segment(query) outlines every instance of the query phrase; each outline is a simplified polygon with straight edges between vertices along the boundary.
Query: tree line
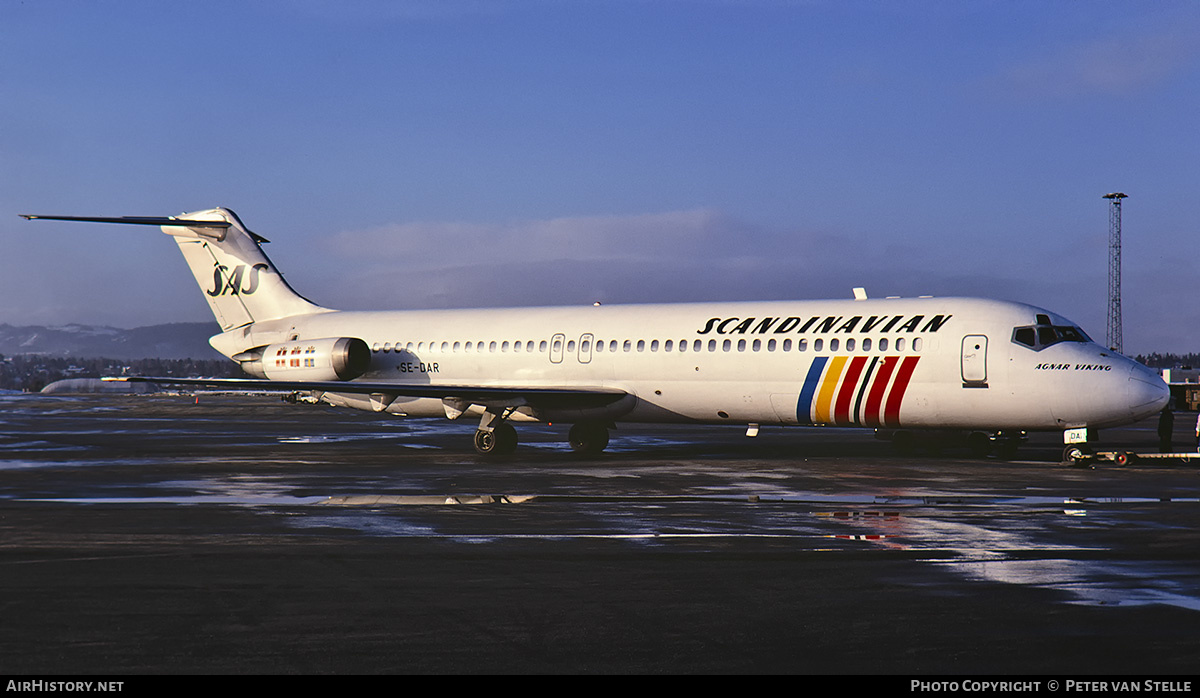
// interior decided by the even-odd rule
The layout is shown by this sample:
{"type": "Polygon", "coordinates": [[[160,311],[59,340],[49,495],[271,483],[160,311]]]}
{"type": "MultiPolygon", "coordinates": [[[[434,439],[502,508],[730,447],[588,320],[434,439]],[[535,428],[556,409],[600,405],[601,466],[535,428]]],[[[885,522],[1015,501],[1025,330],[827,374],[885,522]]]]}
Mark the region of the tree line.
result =
{"type": "Polygon", "coordinates": [[[1147,355],[1137,355],[1135,360],[1151,368],[1161,369],[1166,368],[1192,368],[1200,366],[1200,354],[1195,353],[1181,354],[1155,352],[1147,355]]]}
{"type": "Polygon", "coordinates": [[[56,381],[71,378],[96,378],[127,375],[189,377],[246,377],[239,365],[221,359],[122,359],[67,357],[26,354],[7,356],[0,354],[0,389],[37,392],[47,385],[56,381]]]}

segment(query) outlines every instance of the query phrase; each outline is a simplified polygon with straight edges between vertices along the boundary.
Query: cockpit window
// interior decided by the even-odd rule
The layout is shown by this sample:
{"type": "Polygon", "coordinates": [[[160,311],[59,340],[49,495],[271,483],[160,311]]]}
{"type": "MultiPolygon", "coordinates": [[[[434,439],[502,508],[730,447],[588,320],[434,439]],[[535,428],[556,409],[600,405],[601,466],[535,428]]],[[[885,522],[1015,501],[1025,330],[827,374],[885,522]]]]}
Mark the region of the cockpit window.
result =
{"type": "Polygon", "coordinates": [[[1082,342],[1092,342],[1091,338],[1084,333],[1082,329],[1074,326],[1063,326],[1061,327],[1056,327],[1061,341],[1082,342]]]}
{"type": "Polygon", "coordinates": [[[1017,327],[1013,329],[1012,342],[1022,345],[1037,351],[1061,342],[1091,342],[1090,338],[1079,327],[1053,325],[1049,323],[1049,318],[1040,314],[1037,317],[1038,325],[1017,327]]]}

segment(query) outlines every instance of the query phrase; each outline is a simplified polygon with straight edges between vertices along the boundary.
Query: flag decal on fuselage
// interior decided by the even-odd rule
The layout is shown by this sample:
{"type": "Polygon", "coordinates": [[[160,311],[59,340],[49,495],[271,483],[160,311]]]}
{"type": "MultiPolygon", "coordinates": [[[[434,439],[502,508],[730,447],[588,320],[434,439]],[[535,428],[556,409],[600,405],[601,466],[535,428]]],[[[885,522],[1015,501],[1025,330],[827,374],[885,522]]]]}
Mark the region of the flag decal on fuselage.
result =
{"type": "Polygon", "coordinates": [[[837,356],[833,357],[815,357],[803,385],[797,404],[797,419],[800,424],[833,425],[844,426],[899,427],[900,406],[920,356],[856,357],[837,356]]]}

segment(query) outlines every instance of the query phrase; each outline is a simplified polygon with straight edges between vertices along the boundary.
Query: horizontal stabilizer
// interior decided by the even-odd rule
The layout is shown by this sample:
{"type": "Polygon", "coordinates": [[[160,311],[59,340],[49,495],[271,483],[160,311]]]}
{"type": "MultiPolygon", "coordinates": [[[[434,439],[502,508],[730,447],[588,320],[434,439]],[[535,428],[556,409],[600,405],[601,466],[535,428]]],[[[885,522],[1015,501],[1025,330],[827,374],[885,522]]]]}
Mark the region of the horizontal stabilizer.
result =
{"type": "Polygon", "coordinates": [[[43,215],[19,214],[23,218],[30,220],[55,220],[89,222],[163,226],[179,226],[203,228],[218,228],[225,229],[230,227],[231,223],[223,220],[211,221],[184,219],[169,217],[87,217],[43,215]]]}
{"type": "MultiPolygon", "coordinates": [[[[205,229],[217,229],[224,230],[229,228],[233,225],[228,220],[202,220],[172,217],[145,217],[139,216],[105,217],[74,216],[24,214],[17,215],[28,220],[51,220],[139,225],[183,227],[205,229]]],[[[251,231],[245,230],[258,243],[267,243],[269,240],[251,231]]]]}

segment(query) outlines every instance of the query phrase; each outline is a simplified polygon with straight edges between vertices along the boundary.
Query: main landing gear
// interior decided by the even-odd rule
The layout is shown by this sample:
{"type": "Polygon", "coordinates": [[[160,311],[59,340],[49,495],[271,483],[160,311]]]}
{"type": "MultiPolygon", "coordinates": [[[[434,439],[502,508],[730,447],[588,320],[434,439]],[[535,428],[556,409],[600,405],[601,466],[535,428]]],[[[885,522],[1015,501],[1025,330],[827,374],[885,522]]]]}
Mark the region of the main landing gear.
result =
{"type": "Polygon", "coordinates": [[[479,454],[487,456],[496,456],[509,455],[515,451],[518,441],[516,430],[506,420],[513,413],[513,408],[508,408],[489,408],[484,412],[479,426],[474,436],[474,447],[479,454]]]}
{"type": "MultiPolygon", "coordinates": [[[[505,415],[487,412],[474,435],[474,448],[480,454],[486,456],[502,456],[512,454],[518,445],[518,436],[516,430],[504,419],[505,415]]],[[[609,425],[599,422],[580,422],[573,425],[569,432],[568,439],[571,449],[576,453],[583,455],[593,455],[601,453],[609,444],[609,425]]]]}
{"type": "Polygon", "coordinates": [[[502,422],[492,427],[490,431],[481,428],[476,431],[474,437],[474,448],[480,455],[493,456],[508,455],[514,452],[517,446],[518,438],[516,430],[506,422],[502,422]]]}

